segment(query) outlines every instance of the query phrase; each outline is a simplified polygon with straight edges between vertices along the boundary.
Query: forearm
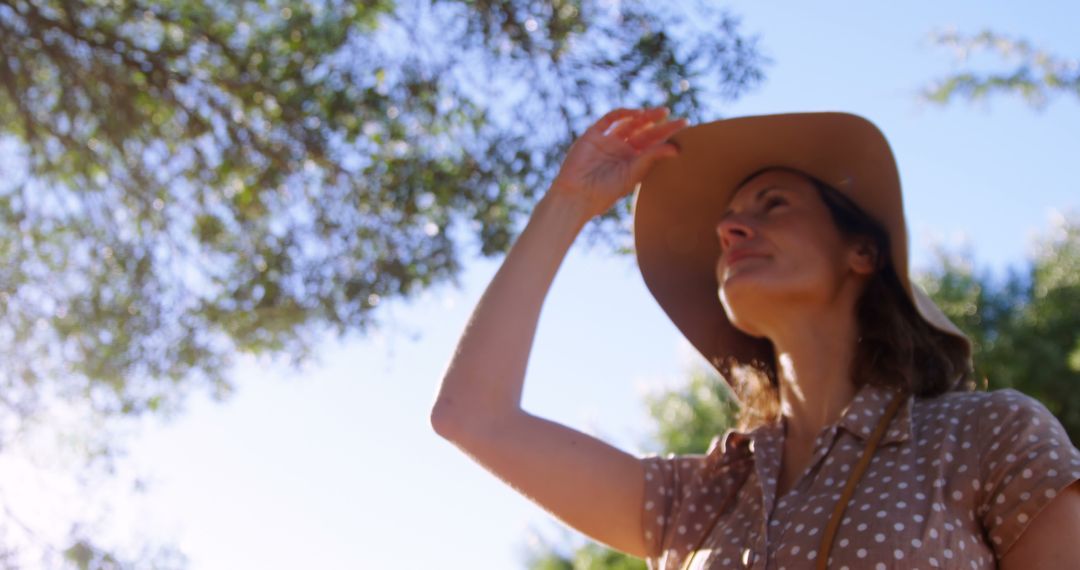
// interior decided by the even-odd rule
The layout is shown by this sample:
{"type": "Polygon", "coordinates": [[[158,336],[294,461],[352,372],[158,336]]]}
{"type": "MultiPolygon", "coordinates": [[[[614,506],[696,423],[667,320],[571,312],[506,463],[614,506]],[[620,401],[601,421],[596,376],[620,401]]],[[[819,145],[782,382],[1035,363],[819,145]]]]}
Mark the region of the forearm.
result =
{"type": "Polygon", "coordinates": [[[431,416],[432,425],[441,433],[459,428],[466,422],[484,423],[521,410],[521,400],[526,368],[542,306],[556,274],[569,249],[588,218],[583,205],[550,192],[536,206],[526,226],[511,247],[505,259],[483,294],[466,325],[451,360],[446,369],[431,416]]]}

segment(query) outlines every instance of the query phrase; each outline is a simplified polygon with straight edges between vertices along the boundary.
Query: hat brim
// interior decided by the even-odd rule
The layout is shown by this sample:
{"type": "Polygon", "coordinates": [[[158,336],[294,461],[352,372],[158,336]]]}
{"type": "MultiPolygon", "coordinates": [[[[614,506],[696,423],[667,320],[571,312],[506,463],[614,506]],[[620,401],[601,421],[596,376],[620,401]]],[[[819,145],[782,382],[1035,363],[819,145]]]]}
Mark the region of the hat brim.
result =
{"type": "Polygon", "coordinates": [[[759,360],[771,367],[769,340],[748,336],[729,322],[719,298],[716,266],[720,253],[716,224],[742,179],[758,170],[770,166],[794,168],[822,180],[850,198],[889,233],[892,265],[904,289],[923,318],[938,329],[961,338],[970,346],[970,341],[908,277],[908,239],[898,171],[892,151],[880,130],[864,117],[842,112],[811,112],[737,117],[684,128],[667,140],[681,149],[678,155],[655,162],[633,195],[633,233],[638,265],[648,289],[686,338],[718,370],[728,356],[745,365],[759,360]]]}

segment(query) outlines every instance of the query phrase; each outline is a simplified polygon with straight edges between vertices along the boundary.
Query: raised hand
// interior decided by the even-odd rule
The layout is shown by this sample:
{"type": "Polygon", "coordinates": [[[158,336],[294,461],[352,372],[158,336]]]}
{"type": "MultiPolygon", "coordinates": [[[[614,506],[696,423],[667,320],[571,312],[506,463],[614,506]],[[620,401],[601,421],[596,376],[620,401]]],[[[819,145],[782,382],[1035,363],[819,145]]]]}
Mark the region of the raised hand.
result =
{"type": "Polygon", "coordinates": [[[632,193],[656,160],[677,155],[678,149],[666,140],[688,124],[687,119],[667,120],[668,110],[665,106],[648,109],[619,108],[607,113],[586,130],[571,146],[549,192],[581,201],[590,217],[606,212],[620,198],[632,193]]]}

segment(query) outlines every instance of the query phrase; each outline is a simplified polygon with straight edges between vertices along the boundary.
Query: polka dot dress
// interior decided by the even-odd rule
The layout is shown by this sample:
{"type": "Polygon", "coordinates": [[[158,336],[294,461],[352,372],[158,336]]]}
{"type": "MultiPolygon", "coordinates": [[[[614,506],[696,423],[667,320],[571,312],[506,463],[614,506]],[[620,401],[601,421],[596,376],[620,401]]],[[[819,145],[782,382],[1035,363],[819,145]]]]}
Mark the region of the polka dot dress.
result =
{"type": "MultiPolygon", "coordinates": [[[[933,398],[908,397],[889,425],[842,518],[828,560],[829,569],[940,568],[993,569],[1042,508],[1080,476],[1080,450],[1073,446],[1060,422],[1037,400],[1011,388],[987,392],[952,392],[933,398]]],[[[645,456],[644,536],[649,570],[678,570],[702,538],[690,569],[752,568],[766,570],[813,568],[824,530],[864,445],[892,397],[891,388],[865,384],[836,422],[819,433],[812,459],[793,488],[780,498],[775,495],[783,448],[784,420],[746,432],[731,430],[714,440],[706,454],[645,456]],[[718,508],[721,516],[709,533],[718,508]]]]}

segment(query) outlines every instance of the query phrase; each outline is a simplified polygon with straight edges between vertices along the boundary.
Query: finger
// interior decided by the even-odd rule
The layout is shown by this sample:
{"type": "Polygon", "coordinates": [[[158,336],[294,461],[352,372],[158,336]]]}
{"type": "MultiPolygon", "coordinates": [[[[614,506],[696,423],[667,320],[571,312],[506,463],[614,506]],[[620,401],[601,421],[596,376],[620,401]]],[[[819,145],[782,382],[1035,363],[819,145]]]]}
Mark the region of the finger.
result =
{"type": "Polygon", "coordinates": [[[625,108],[618,108],[607,113],[593,124],[588,130],[597,132],[602,134],[615,122],[623,118],[635,115],[641,111],[635,109],[625,108]]]}
{"type": "Polygon", "coordinates": [[[646,148],[652,145],[665,140],[684,127],[688,124],[688,120],[684,118],[653,125],[649,129],[641,130],[627,141],[633,148],[646,148]]]}
{"type": "Polygon", "coordinates": [[[678,156],[679,152],[676,147],[669,143],[664,143],[653,146],[646,150],[636,158],[631,168],[631,177],[635,183],[640,182],[645,176],[656,161],[659,160],[678,156]]]}
{"type": "Polygon", "coordinates": [[[642,130],[647,128],[653,123],[662,119],[667,115],[668,111],[665,107],[660,107],[647,110],[635,117],[627,119],[613,128],[610,135],[615,137],[624,139],[633,136],[642,130]]]}

